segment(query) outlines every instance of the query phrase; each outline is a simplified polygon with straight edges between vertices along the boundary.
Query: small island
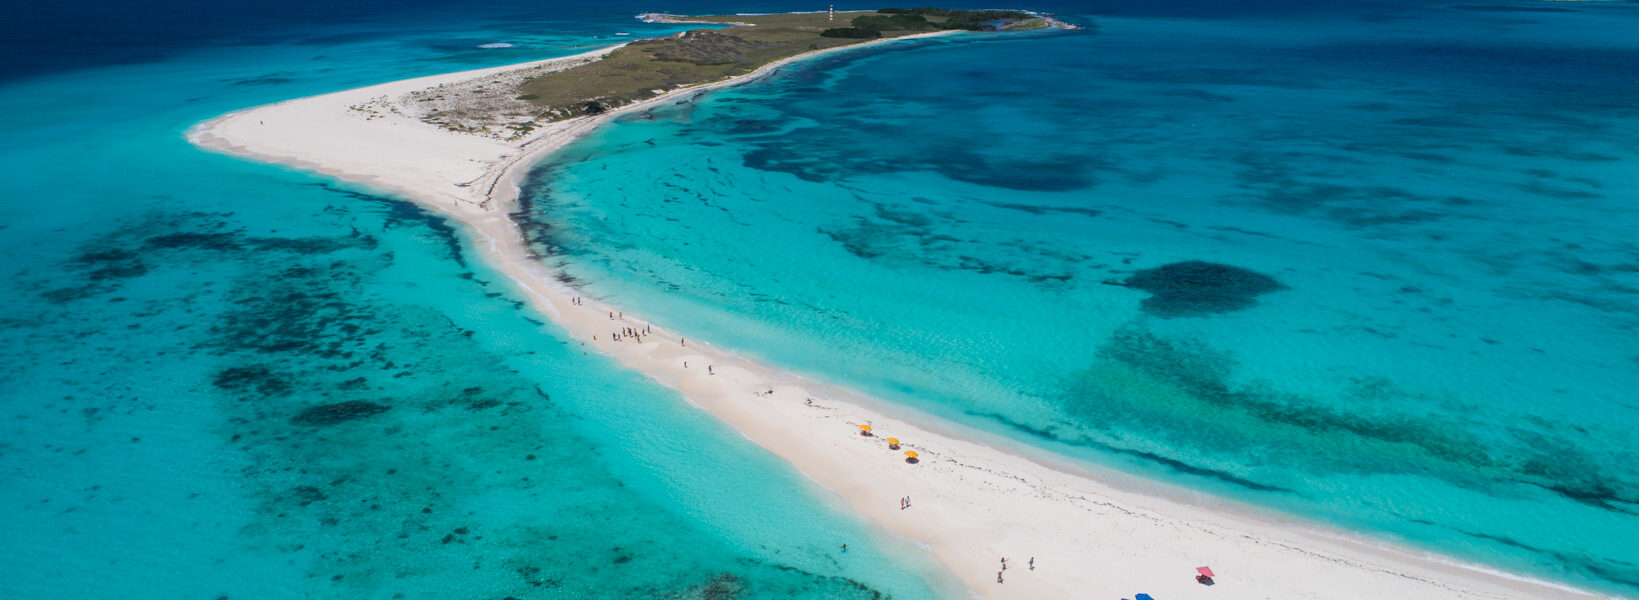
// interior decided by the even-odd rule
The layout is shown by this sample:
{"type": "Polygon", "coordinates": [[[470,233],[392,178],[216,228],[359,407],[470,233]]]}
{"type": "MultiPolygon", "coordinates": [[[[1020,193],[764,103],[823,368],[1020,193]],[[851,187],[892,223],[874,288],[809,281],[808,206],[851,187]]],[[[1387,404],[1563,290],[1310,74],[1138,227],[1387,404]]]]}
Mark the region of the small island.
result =
{"type": "MultiPolygon", "coordinates": [[[[1339,590],[1370,590],[1377,596],[1415,598],[1593,598],[1592,594],[1511,576],[1228,509],[1221,503],[1199,504],[1143,493],[1113,474],[1064,468],[981,442],[988,439],[910,412],[884,411],[863,394],[820,384],[667,328],[667,324],[587,297],[554,274],[523,241],[516,198],[530,166],[620,115],[638,113],[772,73],[783,65],[818,55],[920,37],[1074,27],[1033,12],[886,9],[868,12],[698,16],[644,15],[647,21],[712,25],[659,38],[633,41],[560,58],[396,81],[249,108],[199,124],[188,133],[192,143],[225,153],[299,168],[418,203],[460,224],[471,247],[565,337],[665,386],[793,466],[883,529],[919,544],[958,581],[994,600],[1076,597],[1096,593],[1110,598],[1144,588],[1164,598],[1338,597],[1339,590]],[[1018,564],[1041,555],[1046,566],[1001,580],[996,559],[1011,555],[1018,564]],[[1223,576],[1221,586],[1207,588],[1195,578],[1205,558],[1223,576]],[[914,467],[884,441],[888,435],[916,454],[914,467]],[[884,438],[858,436],[859,424],[874,427],[884,438]],[[894,501],[907,496],[919,499],[913,512],[894,501]],[[615,332],[641,328],[646,334],[623,339],[615,332]]],[[[1245,302],[1280,285],[1257,273],[1230,273],[1229,289],[1216,289],[1218,307],[1245,302]]],[[[366,417],[387,409],[372,402],[329,404],[299,415],[300,422],[325,423],[366,417]]],[[[1141,275],[1120,284],[1155,290],[1160,317],[1177,314],[1201,298],[1177,298],[1141,275]]],[[[1184,275],[1221,266],[1183,264],[1184,275]]]]}
{"type": "Polygon", "coordinates": [[[593,59],[512,73],[492,79],[440,86],[412,94],[406,103],[421,121],[450,130],[510,140],[527,138],[544,124],[603,113],[679,90],[723,81],[750,73],[764,66],[801,55],[874,41],[960,31],[1008,31],[1070,27],[1036,14],[1009,10],[958,10],[926,7],[912,9],[748,15],[685,16],[653,13],[640,17],[649,22],[724,25],[729,27],[689,30],[665,37],[632,41],[593,59]]]}

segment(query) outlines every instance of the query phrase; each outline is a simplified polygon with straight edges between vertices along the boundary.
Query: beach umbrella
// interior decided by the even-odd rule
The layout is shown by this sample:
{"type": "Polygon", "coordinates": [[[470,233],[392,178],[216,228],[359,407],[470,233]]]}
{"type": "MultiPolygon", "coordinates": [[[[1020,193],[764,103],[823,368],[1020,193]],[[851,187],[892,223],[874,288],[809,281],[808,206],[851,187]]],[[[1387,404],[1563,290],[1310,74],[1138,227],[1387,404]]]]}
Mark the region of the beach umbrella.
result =
{"type": "Polygon", "coordinates": [[[904,453],[907,457],[912,458],[916,458],[919,456],[917,452],[913,451],[907,451],[904,453]]]}
{"type": "Polygon", "coordinates": [[[890,437],[886,439],[887,443],[892,446],[896,446],[900,443],[898,439],[890,437]]]}
{"type": "Polygon", "coordinates": [[[1197,574],[1196,581],[1201,584],[1208,586],[1214,585],[1214,574],[1210,567],[1202,566],[1197,568],[1198,576],[1197,574]]]}
{"type": "Polygon", "coordinates": [[[870,432],[872,429],[872,427],[868,425],[865,425],[861,424],[863,425],[858,425],[859,429],[860,429],[865,432],[870,432]]]}

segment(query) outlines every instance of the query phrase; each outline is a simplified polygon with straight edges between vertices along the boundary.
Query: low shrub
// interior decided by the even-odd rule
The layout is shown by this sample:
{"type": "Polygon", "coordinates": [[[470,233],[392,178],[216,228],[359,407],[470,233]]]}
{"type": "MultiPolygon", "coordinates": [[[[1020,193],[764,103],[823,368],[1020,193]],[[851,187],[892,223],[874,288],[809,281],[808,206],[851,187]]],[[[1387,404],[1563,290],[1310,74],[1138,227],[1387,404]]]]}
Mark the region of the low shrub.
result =
{"type": "Polygon", "coordinates": [[[881,32],[877,30],[857,27],[846,27],[842,28],[833,28],[822,31],[820,35],[824,37],[868,39],[881,37],[881,32]]]}

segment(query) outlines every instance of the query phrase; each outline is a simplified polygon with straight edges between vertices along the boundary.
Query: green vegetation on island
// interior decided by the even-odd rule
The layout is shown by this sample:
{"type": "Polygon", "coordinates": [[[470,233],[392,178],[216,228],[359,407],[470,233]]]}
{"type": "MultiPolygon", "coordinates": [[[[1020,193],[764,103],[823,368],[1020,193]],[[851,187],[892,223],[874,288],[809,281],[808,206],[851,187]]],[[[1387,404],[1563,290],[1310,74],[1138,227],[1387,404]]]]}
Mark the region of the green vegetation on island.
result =
{"type": "Polygon", "coordinates": [[[924,8],[871,11],[705,16],[645,15],[647,19],[661,22],[710,24],[728,27],[690,30],[662,38],[635,40],[596,59],[586,58],[575,64],[522,70],[461,83],[443,85],[410,94],[406,108],[423,121],[446,129],[505,140],[522,140],[545,123],[598,114],[680,89],[721,81],[800,54],[861,43],[877,39],[902,37],[944,30],[1010,30],[1048,27],[1048,20],[1024,12],[991,10],[972,11],[924,8]]]}
{"type": "Polygon", "coordinates": [[[923,7],[912,9],[885,8],[876,13],[855,17],[850,22],[850,27],[831,28],[821,32],[821,36],[847,38],[879,38],[885,32],[918,32],[940,30],[969,30],[974,31],[997,30],[1032,29],[1048,27],[1045,20],[1025,12],[998,10],[960,10],[923,7]]]}
{"type": "Polygon", "coordinates": [[[884,8],[877,13],[889,15],[887,19],[877,16],[867,16],[855,18],[852,24],[856,27],[874,28],[881,31],[903,29],[953,29],[979,31],[1045,27],[1046,23],[1036,16],[1022,11],[1000,10],[963,10],[928,7],[910,9],[884,8]]]}
{"type": "Polygon", "coordinates": [[[878,29],[859,27],[841,27],[839,28],[830,28],[821,32],[820,35],[825,37],[842,38],[873,39],[882,37],[882,32],[878,29]]]}
{"type": "Polygon", "coordinates": [[[650,98],[675,89],[709,83],[750,72],[766,64],[806,52],[854,44],[871,39],[899,37],[944,29],[978,30],[985,21],[1040,20],[1026,13],[1007,11],[959,11],[925,8],[854,12],[817,13],[705,16],[694,17],[666,16],[666,21],[729,24],[730,28],[693,30],[663,38],[635,41],[592,64],[541,76],[523,83],[519,93],[541,109],[545,120],[557,120],[595,113],[650,98]]]}

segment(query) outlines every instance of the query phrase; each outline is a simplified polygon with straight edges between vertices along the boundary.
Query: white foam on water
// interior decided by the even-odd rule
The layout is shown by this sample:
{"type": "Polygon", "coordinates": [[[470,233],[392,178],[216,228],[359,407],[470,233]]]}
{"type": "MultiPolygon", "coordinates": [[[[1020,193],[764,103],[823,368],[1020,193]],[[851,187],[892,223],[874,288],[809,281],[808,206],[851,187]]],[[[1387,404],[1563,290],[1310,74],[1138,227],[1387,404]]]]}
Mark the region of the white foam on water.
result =
{"type": "Polygon", "coordinates": [[[490,49],[503,48],[510,48],[515,46],[511,43],[498,42],[496,43],[488,43],[479,45],[478,48],[490,49]]]}

